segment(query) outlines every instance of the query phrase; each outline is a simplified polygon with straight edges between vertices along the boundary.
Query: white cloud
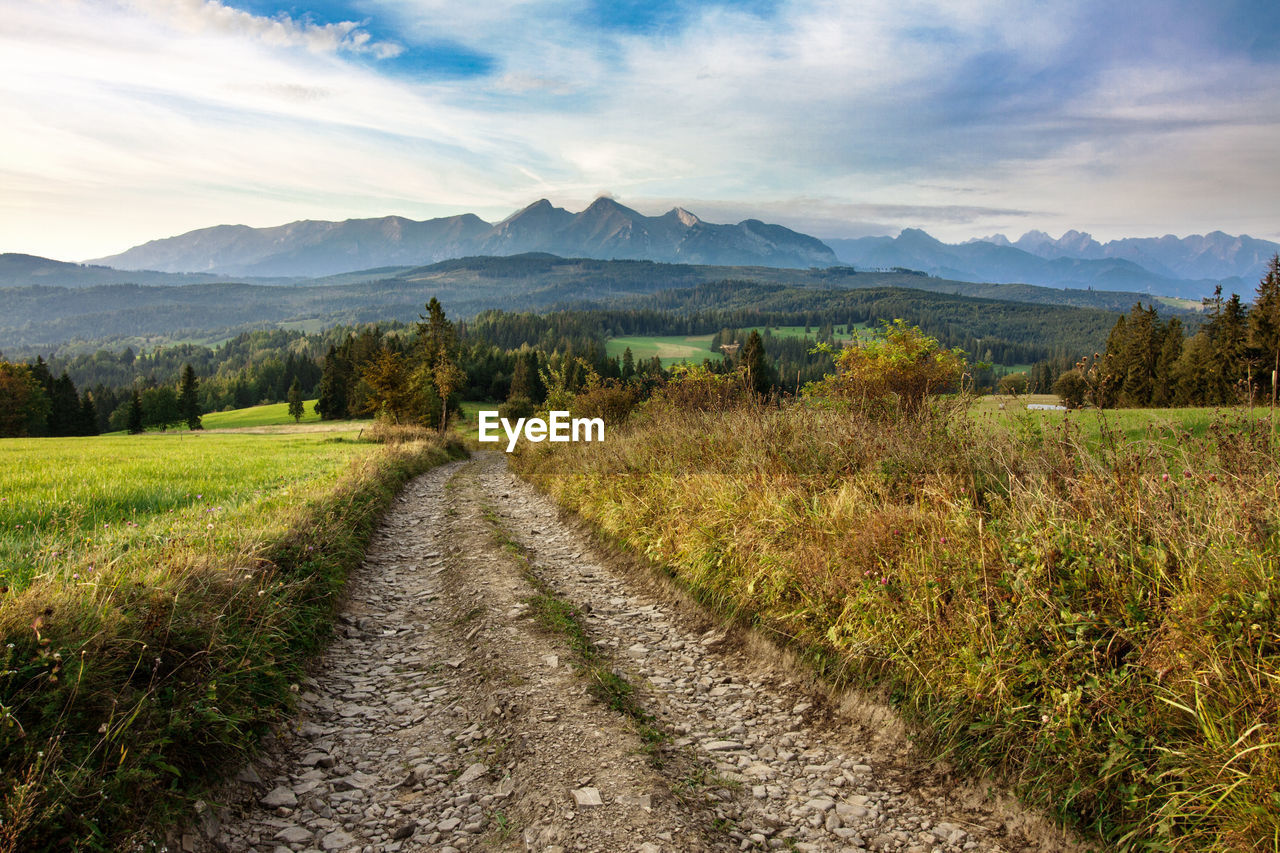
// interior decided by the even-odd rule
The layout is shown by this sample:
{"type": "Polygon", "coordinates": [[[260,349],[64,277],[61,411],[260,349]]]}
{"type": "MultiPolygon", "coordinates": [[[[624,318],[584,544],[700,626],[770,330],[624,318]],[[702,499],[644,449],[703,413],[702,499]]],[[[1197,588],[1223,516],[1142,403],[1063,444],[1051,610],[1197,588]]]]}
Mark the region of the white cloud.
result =
{"type": "Polygon", "coordinates": [[[401,45],[387,41],[374,41],[360,22],[352,21],[319,24],[306,20],[296,20],[284,13],[271,17],[256,15],[227,5],[217,0],[128,0],[129,7],[193,34],[216,33],[228,36],[254,39],[275,47],[302,47],[314,52],[336,53],[340,51],[361,54],[369,54],[380,59],[396,57],[404,51],[401,45]]]}

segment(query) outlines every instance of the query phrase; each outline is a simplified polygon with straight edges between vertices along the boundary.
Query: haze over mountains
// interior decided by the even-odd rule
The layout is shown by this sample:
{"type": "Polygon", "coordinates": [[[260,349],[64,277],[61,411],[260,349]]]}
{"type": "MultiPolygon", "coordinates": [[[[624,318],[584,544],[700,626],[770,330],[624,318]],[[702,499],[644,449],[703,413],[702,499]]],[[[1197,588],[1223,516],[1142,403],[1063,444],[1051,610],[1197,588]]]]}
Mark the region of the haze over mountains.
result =
{"type": "Polygon", "coordinates": [[[647,217],[610,199],[602,197],[576,215],[541,199],[494,226],[471,214],[417,222],[396,216],[339,222],[303,221],[271,228],[222,225],[148,243],[93,262],[122,269],[212,273],[254,276],[320,276],[375,267],[420,265],[463,256],[503,256],[534,252],[598,259],[638,259],[680,263],[808,268],[839,263],[829,247],[813,237],[751,219],[732,225],[711,224],[678,207],[659,217],[647,217]]]}

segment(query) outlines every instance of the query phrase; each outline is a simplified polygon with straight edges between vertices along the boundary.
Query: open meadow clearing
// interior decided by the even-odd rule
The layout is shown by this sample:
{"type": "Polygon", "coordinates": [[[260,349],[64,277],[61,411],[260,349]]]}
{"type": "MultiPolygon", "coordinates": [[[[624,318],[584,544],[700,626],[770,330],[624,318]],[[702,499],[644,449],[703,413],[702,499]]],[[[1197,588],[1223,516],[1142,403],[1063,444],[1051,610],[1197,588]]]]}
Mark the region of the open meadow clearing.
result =
{"type": "Polygon", "coordinates": [[[975,400],[972,410],[978,422],[1046,433],[1060,429],[1065,422],[1071,422],[1092,445],[1100,442],[1104,436],[1128,442],[1154,441],[1174,445],[1188,437],[1204,438],[1217,421],[1246,419],[1269,422],[1272,416],[1269,408],[1264,406],[1244,407],[1122,408],[1101,410],[1089,408],[1072,411],[1028,409],[1028,405],[1060,405],[1060,398],[1051,394],[1034,394],[1015,397],[1004,395],[985,395],[975,400]]]}
{"type": "Polygon", "coordinates": [[[278,510],[316,496],[334,484],[348,459],[371,448],[333,435],[286,435],[272,436],[208,435],[185,432],[80,438],[7,439],[0,442],[0,582],[16,593],[36,577],[81,572],[91,565],[96,569],[127,558],[130,551],[180,540],[197,541],[212,552],[234,554],[273,534],[287,517],[278,510]]]}
{"type": "MultiPolygon", "coordinates": [[[[704,359],[718,357],[719,353],[713,353],[710,348],[713,334],[690,336],[630,336],[611,338],[606,342],[606,352],[609,357],[621,357],[626,349],[630,348],[635,361],[648,360],[655,356],[660,358],[664,367],[683,362],[700,363],[704,359]]],[[[805,326],[778,326],[768,328],[771,336],[785,338],[810,338],[816,340],[817,328],[811,328],[807,331],[805,326]]],[[[852,339],[852,334],[838,332],[833,336],[840,341],[852,339]]],[[[855,324],[852,331],[856,334],[861,327],[855,324]]]]}
{"type": "MultiPolygon", "coordinates": [[[[221,412],[211,412],[202,416],[202,423],[205,429],[226,429],[248,427],[287,425],[295,424],[295,419],[288,413],[288,403],[275,403],[221,412]]],[[[304,401],[304,414],[296,423],[311,424],[321,422],[321,418],[315,410],[316,399],[304,401]]]]}

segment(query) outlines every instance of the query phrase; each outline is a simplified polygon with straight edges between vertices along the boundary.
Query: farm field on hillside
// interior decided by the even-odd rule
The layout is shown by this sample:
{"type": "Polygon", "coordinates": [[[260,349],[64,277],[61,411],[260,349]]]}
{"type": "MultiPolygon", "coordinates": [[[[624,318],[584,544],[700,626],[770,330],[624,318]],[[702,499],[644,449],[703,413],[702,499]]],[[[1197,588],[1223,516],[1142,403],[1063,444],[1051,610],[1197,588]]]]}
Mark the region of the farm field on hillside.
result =
{"type": "Polygon", "coordinates": [[[179,433],[79,438],[4,439],[0,445],[0,584],[17,591],[38,575],[71,572],[116,561],[132,550],[184,540],[218,553],[235,548],[272,529],[271,511],[331,485],[347,460],[372,446],[319,435],[245,436],[179,433]]]}
{"type": "MultiPolygon", "coordinates": [[[[608,339],[605,352],[611,357],[620,357],[629,346],[636,361],[647,360],[657,355],[665,368],[680,362],[700,363],[704,359],[718,356],[710,350],[713,334],[692,336],[628,336],[608,339]]],[[[774,337],[799,338],[807,337],[816,339],[817,328],[811,328],[807,335],[804,326],[781,326],[769,328],[769,334],[774,337]]],[[[837,340],[848,340],[852,336],[848,334],[836,334],[837,340]]],[[[764,328],[758,329],[764,335],[764,328]]],[[[855,326],[855,332],[861,327],[855,326]]]]}
{"type": "MultiPolygon", "coordinates": [[[[276,403],[220,412],[211,412],[202,416],[202,424],[205,429],[222,429],[263,426],[292,425],[296,422],[293,417],[288,414],[288,403],[276,403]]],[[[316,400],[304,400],[304,413],[299,423],[308,424],[321,422],[321,418],[315,411],[316,400]]]]}
{"type": "Polygon", "coordinates": [[[1225,417],[1250,417],[1265,421],[1271,417],[1269,407],[1258,406],[1250,410],[1244,407],[1224,408],[1209,407],[1085,409],[1075,411],[1027,410],[1027,404],[1059,405],[1060,399],[1056,395],[1040,394],[1014,397],[999,395],[987,395],[977,398],[973,411],[980,421],[987,421],[1006,426],[1020,424],[1025,428],[1038,428],[1045,431],[1058,427],[1069,419],[1090,443],[1096,443],[1106,432],[1131,442],[1153,439],[1168,443],[1176,443],[1187,434],[1196,438],[1204,438],[1214,422],[1225,417]]]}

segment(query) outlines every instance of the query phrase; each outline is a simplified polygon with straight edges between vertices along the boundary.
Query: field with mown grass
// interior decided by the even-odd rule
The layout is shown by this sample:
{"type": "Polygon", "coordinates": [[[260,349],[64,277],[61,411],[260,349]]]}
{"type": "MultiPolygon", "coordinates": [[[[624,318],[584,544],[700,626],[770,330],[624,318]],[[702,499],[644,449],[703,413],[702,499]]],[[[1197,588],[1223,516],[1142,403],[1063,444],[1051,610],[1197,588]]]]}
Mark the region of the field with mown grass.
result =
{"type": "Polygon", "coordinates": [[[0,851],[122,849],[180,815],[190,815],[191,802],[285,712],[307,656],[323,642],[345,574],[358,563],[379,515],[406,479],[461,452],[457,441],[401,432],[394,443],[355,441],[356,432],[267,435],[179,433],[85,438],[0,439],[0,851]]]}
{"type": "MultiPolygon", "coordinates": [[[[1242,407],[1228,410],[1201,407],[1165,408],[1084,409],[1073,411],[1029,410],[1025,407],[1030,403],[1057,405],[1062,401],[1056,395],[1037,394],[1014,397],[1003,395],[987,395],[977,398],[971,410],[980,419],[998,426],[1033,433],[1060,428],[1064,421],[1071,421],[1092,445],[1107,441],[1179,443],[1189,437],[1204,439],[1214,423],[1220,421],[1229,411],[1232,418],[1270,424],[1271,410],[1266,406],[1242,407]]],[[[1280,411],[1276,417],[1276,424],[1280,427],[1280,411]]]]}
{"type": "MultiPolygon", "coordinates": [[[[719,353],[711,353],[710,346],[713,334],[692,336],[631,336],[611,338],[606,341],[606,353],[610,358],[622,356],[628,347],[632,350],[633,357],[637,362],[659,356],[664,367],[683,362],[699,364],[705,359],[719,357],[719,353]]],[[[804,326],[770,327],[770,334],[775,337],[798,338],[810,337],[816,340],[817,327],[813,327],[807,334],[804,326]]],[[[851,334],[836,334],[837,341],[851,339],[851,334]]],[[[861,327],[854,325],[855,333],[861,327]]]]}
{"type": "Polygon", "coordinates": [[[1280,850],[1280,511],[1280,447],[1267,425],[1241,412],[1199,413],[1204,428],[1131,439],[1112,428],[1093,436],[1079,413],[1049,413],[1035,428],[971,413],[966,405],[946,405],[921,415],[879,419],[811,401],[777,408],[745,403],[711,412],[652,402],[601,444],[526,446],[515,461],[522,473],[611,538],[665,566],[701,599],[796,646],[831,676],[875,692],[894,703],[916,730],[919,747],[965,768],[1002,776],[1030,802],[1100,840],[1108,850],[1280,850]]]}
{"type": "MultiPolygon", "coordinates": [[[[202,426],[206,429],[227,429],[295,424],[295,420],[288,412],[288,403],[275,403],[221,412],[211,412],[202,416],[202,426]]],[[[310,424],[320,423],[321,419],[315,410],[316,400],[306,400],[304,404],[304,414],[297,423],[310,424]]]]}

